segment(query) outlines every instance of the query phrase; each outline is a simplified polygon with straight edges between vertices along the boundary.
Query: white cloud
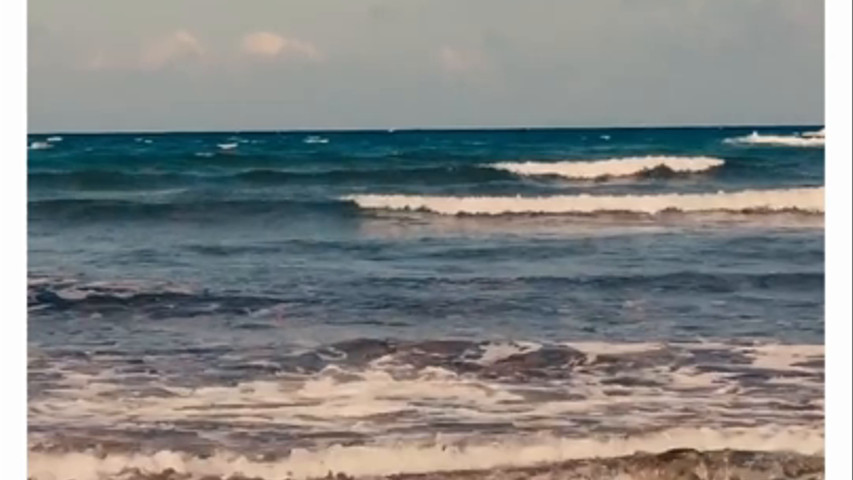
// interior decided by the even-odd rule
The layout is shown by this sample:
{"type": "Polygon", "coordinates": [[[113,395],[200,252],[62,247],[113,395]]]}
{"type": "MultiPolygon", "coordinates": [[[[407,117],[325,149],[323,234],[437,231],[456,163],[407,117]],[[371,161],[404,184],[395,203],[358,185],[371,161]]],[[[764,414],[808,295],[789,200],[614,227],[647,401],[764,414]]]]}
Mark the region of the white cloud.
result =
{"type": "Polygon", "coordinates": [[[322,54],[314,45],[308,42],[297,39],[288,38],[269,32],[254,32],[244,36],[241,43],[242,49],[245,53],[254,56],[271,58],[274,57],[283,57],[287,56],[318,61],[322,60],[322,54]]]}
{"type": "Polygon", "coordinates": [[[200,41],[190,33],[184,30],[178,30],[166,36],[151,42],[144,47],[142,54],[139,60],[138,66],[144,69],[156,70],[171,64],[198,58],[204,56],[205,51],[200,41]]]}

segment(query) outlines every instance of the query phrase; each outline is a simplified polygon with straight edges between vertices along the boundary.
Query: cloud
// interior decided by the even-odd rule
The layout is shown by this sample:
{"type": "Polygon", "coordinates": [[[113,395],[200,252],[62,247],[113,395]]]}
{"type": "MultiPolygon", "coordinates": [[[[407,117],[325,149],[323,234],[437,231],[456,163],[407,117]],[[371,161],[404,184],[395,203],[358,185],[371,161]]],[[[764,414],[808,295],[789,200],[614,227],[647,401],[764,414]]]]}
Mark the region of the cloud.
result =
{"type": "Polygon", "coordinates": [[[459,74],[481,71],[487,68],[488,62],[484,54],[478,50],[470,49],[462,49],[448,46],[444,46],[437,51],[436,58],[441,68],[448,73],[459,74]]]}
{"type": "Polygon", "coordinates": [[[243,38],[241,44],[242,49],[246,54],[258,57],[272,58],[281,57],[288,57],[301,58],[316,61],[322,60],[322,54],[314,45],[308,42],[297,39],[287,38],[274,33],[261,31],[247,34],[243,38]]]}
{"type": "Polygon", "coordinates": [[[150,70],[157,70],[172,64],[203,57],[206,52],[199,40],[192,34],[184,30],[178,30],[166,36],[153,41],[144,46],[143,50],[138,63],[139,68],[150,70]]]}

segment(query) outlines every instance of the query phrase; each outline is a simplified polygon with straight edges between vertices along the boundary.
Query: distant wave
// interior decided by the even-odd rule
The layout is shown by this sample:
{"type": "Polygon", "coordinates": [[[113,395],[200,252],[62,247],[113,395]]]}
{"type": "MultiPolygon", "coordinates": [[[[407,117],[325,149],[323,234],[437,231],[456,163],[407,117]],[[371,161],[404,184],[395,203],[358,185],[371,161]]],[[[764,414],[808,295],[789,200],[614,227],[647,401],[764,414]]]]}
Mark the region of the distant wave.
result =
{"type": "Polygon", "coordinates": [[[63,137],[59,136],[51,136],[46,139],[46,141],[52,143],[61,142],[63,139],[63,137]]]}
{"type": "Polygon", "coordinates": [[[223,150],[230,150],[234,149],[238,147],[238,143],[225,143],[221,144],[218,144],[218,147],[223,150]]]}
{"type": "Polygon", "coordinates": [[[723,165],[724,161],[716,158],[706,157],[647,156],[620,158],[597,161],[571,162],[572,161],[550,163],[534,162],[526,162],[520,163],[510,162],[493,164],[492,167],[522,175],[552,175],[570,178],[583,179],[591,179],[607,177],[613,177],[632,176],[656,170],[663,170],[678,173],[693,173],[706,171],[723,165]]]}
{"type": "Polygon", "coordinates": [[[746,136],[730,138],[725,140],[725,143],[763,145],[799,147],[823,147],[825,144],[824,132],[823,130],[815,132],[808,132],[797,135],[765,135],[754,132],[746,136]]]}
{"type": "MultiPolygon", "coordinates": [[[[267,168],[244,169],[216,175],[193,172],[144,171],[101,169],[31,171],[27,177],[30,187],[82,190],[115,190],[128,187],[141,188],[150,188],[163,185],[170,186],[179,186],[187,184],[230,182],[264,185],[295,184],[470,184],[486,182],[511,180],[512,176],[507,172],[480,166],[440,166],[430,167],[415,167],[383,168],[295,170],[267,168]]],[[[198,152],[195,156],[213,158],[214,153],[198,152]]]]}
{"type": "Polygon", "coordinates": [[[28,149],[33,150],[40,150],[49,149],[53,147],[54,146],[50,143],[46,142],[42,142],[36,141],[37,142],[33,142],[29,145],[28,149]]]}
{"type": "Polygon", "coordinates": [[[325,144],[329,142],[330,141],[326,138],[318,136],[309,136],[304,139],[303,142],[307,144],[325,144]]]}
{"type": "Polygon", "coordinates": [[[539,197],[457,197],[394,195],[356,195],[345,197],[362,208],[369,209],[424,211],[447,215],[558,214],[586,214],[600,212],[631,212],[647,214],[656,214],[667,211],[694,212],[721,211],[747,212],[758,211],[780,211],[793,210],[814,213],[824,213],[824,187],[819,187],[766,190],[748,190],[728,193],[635,195],[612,196],[574,195],[539,197]]]}

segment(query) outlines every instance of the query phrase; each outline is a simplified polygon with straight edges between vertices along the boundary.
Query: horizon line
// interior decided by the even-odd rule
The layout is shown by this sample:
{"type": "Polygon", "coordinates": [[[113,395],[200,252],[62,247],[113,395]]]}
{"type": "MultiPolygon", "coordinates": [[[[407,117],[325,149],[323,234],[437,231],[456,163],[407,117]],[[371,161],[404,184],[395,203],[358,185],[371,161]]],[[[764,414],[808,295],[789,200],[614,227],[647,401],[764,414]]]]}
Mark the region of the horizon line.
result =
{"type": "Polygon", "coordinates": [[[281,134],[300,133],[382,133],[445,132],[497,131],[562,130],[607,130],[678,129],[699,129],[718,128],[722,129],[771,128],[826,127],[824,123],[780,124],[696,124],[674,125],[628,125],[606,126],[548,126],[544,125],[530,126],[435,126],[413,127],[343,127],[317,128],[313,127],[276,129],[272,128],[248,129],[217,129],[205,130],[201,129],[151,130],[138,129],[118,130],[50,130],[27,132],[28,135],[150,135],[220,133],[224,134],[257,133],[277,133],[281,134]]]}

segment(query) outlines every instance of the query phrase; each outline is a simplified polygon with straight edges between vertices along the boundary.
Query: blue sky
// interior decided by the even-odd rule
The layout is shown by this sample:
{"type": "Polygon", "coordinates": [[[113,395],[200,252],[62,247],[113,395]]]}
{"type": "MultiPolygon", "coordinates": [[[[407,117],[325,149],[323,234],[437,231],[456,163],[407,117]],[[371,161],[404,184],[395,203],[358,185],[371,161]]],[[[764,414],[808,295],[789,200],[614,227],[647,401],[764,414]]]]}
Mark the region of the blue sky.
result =
{"type": "Polygon", "coordinates": [[[823,123],[823,2],[811,0],[455,0],[252,0],[199,0],[128,2],[109,0],[29,0],[29,131],[206,130],[487,126],[600,126],[713,124],[808,124],[823,123]]]}

